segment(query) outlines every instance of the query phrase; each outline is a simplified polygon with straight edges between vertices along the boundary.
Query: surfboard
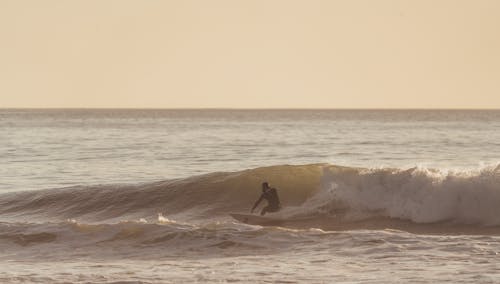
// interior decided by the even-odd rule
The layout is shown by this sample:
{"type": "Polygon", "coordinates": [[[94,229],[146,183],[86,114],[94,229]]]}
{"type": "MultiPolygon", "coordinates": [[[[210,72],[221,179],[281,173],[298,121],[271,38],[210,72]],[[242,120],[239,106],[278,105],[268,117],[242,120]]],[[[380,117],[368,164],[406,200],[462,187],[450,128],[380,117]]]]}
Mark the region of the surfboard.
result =
{"type": "Polygon", "coordinates": [[[229,215],[234,218],[234,219],[243,223],[254,225],[273,226],[277,226],[282,224],[286,221],[283,219],[274,218],[270,217],[266,217],[255,215],[248,214],[230,213],[229,215]]]}

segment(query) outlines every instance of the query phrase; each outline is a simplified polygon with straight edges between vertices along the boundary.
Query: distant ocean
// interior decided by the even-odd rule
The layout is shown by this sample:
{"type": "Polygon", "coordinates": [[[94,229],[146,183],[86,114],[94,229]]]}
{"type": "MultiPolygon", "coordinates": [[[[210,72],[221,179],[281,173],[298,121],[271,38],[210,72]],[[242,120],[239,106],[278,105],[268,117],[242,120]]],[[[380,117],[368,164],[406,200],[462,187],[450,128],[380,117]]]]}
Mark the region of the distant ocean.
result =
{"type": "Polygon", "coordinates": [[[49,283],[175,283],[183,282],[366,283],[408,282],[441,283],[499,283],[500,276],[500,111],[492,110],[107,110],[42,110],[4,109],[0,112],[0,283],[34,282],[49,283]],[[283,210],[268,216],[286,220],[281,226],[263,226],[242,224],[230,217],[229,213],[248,213],[261,191],[260,183],[267,181],[278,190],[283,210]]]}

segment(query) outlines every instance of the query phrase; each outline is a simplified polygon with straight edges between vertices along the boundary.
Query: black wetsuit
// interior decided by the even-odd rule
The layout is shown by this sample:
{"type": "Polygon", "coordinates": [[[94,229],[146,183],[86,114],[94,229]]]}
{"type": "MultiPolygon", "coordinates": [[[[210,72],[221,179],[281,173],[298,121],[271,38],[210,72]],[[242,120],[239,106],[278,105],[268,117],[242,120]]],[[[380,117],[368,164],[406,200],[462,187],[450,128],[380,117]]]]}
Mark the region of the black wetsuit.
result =
{"type": "Polygon", "coordinates": [[[282,208],[281,207],[279,199],[277,192],[275,188],[270,188],[270,189],[262,193],[262,194],[255,204],[253,208],[257,207],[260,202],[264,199],[268,202],[268,205],[262,209],[261,214],[262,215],[263,215],[267,212],[274,212],[278,211],[282,208]]]}

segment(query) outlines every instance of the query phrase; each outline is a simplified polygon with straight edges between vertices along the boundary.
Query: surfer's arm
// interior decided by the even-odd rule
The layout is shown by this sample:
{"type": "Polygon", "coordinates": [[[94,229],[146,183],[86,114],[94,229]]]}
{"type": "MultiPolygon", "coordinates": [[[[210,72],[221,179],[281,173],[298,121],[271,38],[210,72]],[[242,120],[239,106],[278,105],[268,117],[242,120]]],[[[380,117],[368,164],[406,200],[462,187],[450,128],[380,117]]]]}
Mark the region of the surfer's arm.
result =
{"type": "Polygon", "coordinates": [[[252,209],[251,208],[251,212],[252,214],[254,210],[259,204],[262,200],[263,199],[263,195],[260,196],[260,197],[255,203],[252,209]]]}

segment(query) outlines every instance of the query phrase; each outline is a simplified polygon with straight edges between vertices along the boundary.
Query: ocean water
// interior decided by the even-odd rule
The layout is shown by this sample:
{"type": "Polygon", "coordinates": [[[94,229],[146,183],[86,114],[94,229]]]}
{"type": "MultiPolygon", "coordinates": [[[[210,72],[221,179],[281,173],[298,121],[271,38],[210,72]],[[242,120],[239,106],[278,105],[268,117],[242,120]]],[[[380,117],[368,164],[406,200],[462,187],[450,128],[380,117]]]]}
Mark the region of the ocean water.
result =
{"type": "Polygon", "coordinates": [[[0,283],[190,283],[194,282],[351,283],[435,283],[500,283],[500,111],[450,110],[33,110],[3,109],[0,113],[0,283]],[[268,216],[281,220],[277,226],[247,225],[232,219],[228,213],[247,213],[259,195],[261,181],[269,181],[278,191],[284,209],[268,216]]]}

